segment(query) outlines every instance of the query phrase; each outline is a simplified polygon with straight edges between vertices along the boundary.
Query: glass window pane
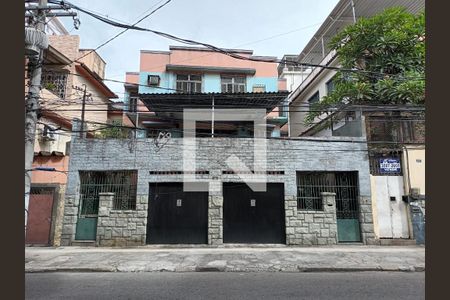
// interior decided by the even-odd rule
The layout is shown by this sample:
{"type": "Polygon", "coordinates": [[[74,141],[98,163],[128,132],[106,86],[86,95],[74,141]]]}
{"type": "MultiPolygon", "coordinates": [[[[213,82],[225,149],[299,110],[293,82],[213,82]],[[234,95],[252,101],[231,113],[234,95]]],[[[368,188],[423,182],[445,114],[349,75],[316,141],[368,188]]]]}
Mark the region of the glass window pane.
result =
{"type": "Polygon", "coordinates": [[[235,77],[235,82],[238,83],[245,83],[245,77],[235,77]]]}
{"type": "Polygon", "coordinates": [[[190,80],[193,81],[201,81],[201,75],[190,75],[190,80]]]}
{"type": "Polygon", "coordinates": [[[221,79],[223,84],[224,83],[231,83],[232,82],[232,78],[230,77],[223,77],[221,79]]]}
{"type": "Polygon", "coordinates": [[[188,75],[181,74],[177,74],[177,80],[188,80],[188,75]]]}

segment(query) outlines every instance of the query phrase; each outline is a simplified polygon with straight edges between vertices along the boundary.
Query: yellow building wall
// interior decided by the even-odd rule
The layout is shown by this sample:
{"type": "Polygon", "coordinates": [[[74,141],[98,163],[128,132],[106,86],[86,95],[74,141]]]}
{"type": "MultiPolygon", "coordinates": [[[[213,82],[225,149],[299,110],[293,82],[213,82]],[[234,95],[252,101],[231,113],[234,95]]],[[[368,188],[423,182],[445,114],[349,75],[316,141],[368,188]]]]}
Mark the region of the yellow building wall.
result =
{"type": "Polygon", "coordinates": [[[409,193],[410,188],[420,188],[420,194],[425,195],[425,149],[416,147],[407,147],[403,153],[404,157],[405,164],[404,168],[405,170],[404,174],[405,184],[405,192],[409,193]]]}

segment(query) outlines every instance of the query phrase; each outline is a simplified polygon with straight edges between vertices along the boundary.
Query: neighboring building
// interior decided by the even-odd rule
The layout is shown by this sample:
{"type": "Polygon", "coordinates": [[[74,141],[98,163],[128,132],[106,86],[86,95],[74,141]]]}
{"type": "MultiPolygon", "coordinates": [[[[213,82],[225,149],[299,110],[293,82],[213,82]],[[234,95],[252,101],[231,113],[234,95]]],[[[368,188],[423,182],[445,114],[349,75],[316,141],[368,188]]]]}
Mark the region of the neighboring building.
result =
{"type": "MultiPolygon", "coordinates": [[[[364,138],[342,137],[285,139],[277,137],[279,129],[287,120],[276,108],[283,104],[288,94],[277,77],[277,64],[240,60],[202,48],[172,46],[169,51],[141,51],[140,72],[126,74],[127,84],[126,113],[143,134],[119,139],[94,139],[73,134],[71,144],[71,158],[66,191],[63,229],[61,245],[126,246],[152,244],[200,244],[219,245],[225,243],[272,243],[294,245],[331,245],[344,242],[376,243],[373,223],[367,145],[364,138]],[[253,148],[255,131],[242,121],[225,122],[214,118],[218,108],[228,108],[230,113],[238,113],[239,108],[264,109],[266,114],[266,162],[267,188],[266,192],[255,192],[247,186],[225,160],[236,155],[252,173],[251,166],[260,163],[253,148]],[[185,108],[204,109],[203,116],[211,117],[210,122],[197,122],[195,133],[196,141],[194,170],[186,170],[183,152],[186,148],[184,134],[182,113],[185,108]],[[190,174],[203,181],[204,191],[191,192],[183,189],[184,176],[190,174]],[[346,229],[352,226],[356,228],[353,232],[346,229]]],[[[252,50],[228,50],[250,58],[252,50]]],[[[74,120],[73,128],[79,128],[79,121],[74,120]]]]}
{"type": "MultiPolygon", "coordinates": [[[[339,67],[339,63],[336,56],[336,52],[328,48],[328,44],[335,35],[348,25],[353,24],[354,21],[362,17],[370,17],[375,15],[390,7],[400,6],[405,7],[408,12],[413,13],[419,13],[425,9],[425,0],[395,0],[383,1],[361,0],[340,0],[332,11],[317,31],[298,56],[297,62],[302,63],[324,65],[334,67],[339,67]]],[[[289,102],[292,107],[298,106],[304,107],[313,102],[318,101],[329,93],[333,88],[333,81],[332,79],[336,72],[335,70],[327,69],[316,67],[311,70],[309,74],[301,83],[298,88],[293,91],[289,97],[289,102]]],[[[293,110],[289,115],[290,136],[299,136],[309,128],[303,123],[306,113],[293,110]]]]}
{"type": "MultiPolygon", "coordinates": [[[[143,98],[168,98],[162,101],[177,101],[171,94],[180,94],[179,98],[188,93],[203,94],[211,99],[211,106],[214,94],[239,93],[260,93],[262,97],[267,94],[286,90],[285,80],[278,79],[276,63],[269,63],[241,60],[204,48],[196,47],[170,46],[169,51],[157,51],[141,50],[140,57],[140,72],[126,72],[126,79],[125,90],[127,94],[125,106],[132,121],[138,128],[145,128],[147,136],[154,136],[161,127],[167,127],[172,136],[177,136],[181,124],[164,121],[161,115],[157,116],[144,105],[143,98]]],[[[267,116],[270,127],[269,134],[275,137],[281,135],[280,129],[287,123],[287,117],[286,110],[276,108],[267,116]]],[[[273,57],[265,57],[253,56],[253,50],[228,49],[228,51],[245,57],[262,58],[268,59],[273,57]]],[[[237,128],[231,128],[231,132],[237,128]]]]}
{"type": "Polygon", "coordinates": [[[287,90],[291,92],[297,89],[298,87],[309,74],[311,72],[311,68],[309,67],[296,66],[296,65],[287,63],[290,61],[294,62],[298,62],[298,55],[284,55],[282,60],[287,62],[278,64],[278,75],[280,79],[286,79],[286,84],[287,90]]]}
{"type": "MultiPolygon", "coordinates": [[[[76,62],[73,62],[89,50],[79,49],[79,36],[68,35],[63,26],[55,19],[49,22],[48,30],[50,45],[44,53],[44,57],[41,84],[40,104],[42,110],[38,121],[35,138],[35,153],[33,166],[26,238],[26,244],[58,246],[60,241],[64,204],[64,196],[68,173],[72,124],[71,120],[75,117],[79,118],[81,114],[83,91],[85,86],[87,95],[85,119],[87,123],[86,129],[93,129],[108,122],[108,108],[112,98],[118,98],[103,82],[105,63],[95,51],[76,62]]],[[[92,136],[97,132],[93,131],[88,134],[92,136]]]]}
{"type": "MultiPolygon", "coordinates": [[[[290,112],[289,117],[289,127],[291,137],[305,136],[342,136],[367,137],[370,160],[373,213],[374,217],[375,231],[378,238],[391,239],[408,239],[414,237],[418,242],[422,240],[412,227],[414,212],[410,214],[411,205],[404,201],[406,196],[424,199],[425,192],[424,171],[425,158],[424,129],[424,117],[421,113],[414,114],[406,112],[396,115],[386,111],[381,108],[377,111],[361,113],[357,107],[351,113],[337,112],[323,119],[316,118],[313,126],[309,127],[304,123],[309,105],[318,101],[334,89],[333,78],[337,71],[333,70],[316,67],[310,73],[292,93],[289,97],[290,112]],[[391,159],[392,163],[400,162],[401,167],[398,171],[380,173],[380,159],[391,159]],[[389,145],[381,147],[382,142],[389,145]],[[389,126],[394,122],[397,126],[389,126]],[[394,147],[391,143],[399,143],[394,147]]],[[[412,1],[395,0],[387,1],[353,0],[354,1],[340,0],[336,6],[312,38],[298,56],[298,62],[340,67],[335,51],[328,50],[328,44],[332,37],[347,25],[362,17],[369,17],[379,13],[389,7],[401,6],[411,13],[418,13],[424,10],[425,1],[416,0],[412,1]]],[[[345,110],[351,110],[350,106],[345,110]]]]}

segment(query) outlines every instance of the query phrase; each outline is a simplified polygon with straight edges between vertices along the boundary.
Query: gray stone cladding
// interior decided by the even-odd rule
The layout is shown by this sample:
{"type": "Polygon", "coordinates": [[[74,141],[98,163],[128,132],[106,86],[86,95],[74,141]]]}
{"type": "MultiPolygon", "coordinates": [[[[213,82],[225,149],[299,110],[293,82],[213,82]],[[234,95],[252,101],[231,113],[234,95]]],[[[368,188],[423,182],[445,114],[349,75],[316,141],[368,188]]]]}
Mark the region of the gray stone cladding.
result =
{"type": "MultiPolygon", "coordinates": [[[[99,226],[97,236],[99,245],[113,245],[119,241],[126,244],[145,244],[147,218],[149,182],[183,182],[183,175],[174,173],[167,175],[155,174],[154,171],[183,171],[183,139],[173,138],[163,145],[156,145],[153,139],[98,139],[80,138],[74,134],[71,145],[71,155],[65,200],[64,223],[62,230],[61,245],[70,245],[74,239],[79,205],[79,171],[98,170],[138,170],[137,195],[138,202],[136,211],[114,211],[109,208],[109,214],[102,209],[98,222],[99,226]]],[[[284,184],[286,225],[286,242],[290,245],[336,244],[336,230],[332,220],[336,216],[332,211],[336,207],[324,205],[324,211],[297,211],[297,187],[296,176],[298,171],[358,171],[362,242],[368,244],[373,243],[375,238],[373,227],[370,192],[369,166],[366,141],[362,138],[336,137],[325,138],[309,137],[298,139],[267,139],[267,160],[266,170],[271,171],[283,171],[283,174],[267,175],[267,182],[278,182],[284,184]]],[[[196,169],[209,171],[210,173],[196,176],[209,182],[208,244],[219,245],[223,240],[223,208],[222,182],[241,182],[240,176],[234,174],[222,173],[231,169],[224,160],[235,154],[249,169],[253,169],[253,140],[246,138],[196,138],[196,169]]],[[[78,128],[78,124],[74,123],[74,128],[78,128]]]]}
{"type": "Polygon", "coordinates": [[[309,210],[298,210],[296,197],[290,197],[285,199],[286,219],[286,230],[287,244],[296,245],[330,245],[337,244],[337,225],[336,212],[335,193],[322,193],[323,210],[317,210],[313,211],[309,210]]]}
{"type": "Polygon", "coordinates": [[[133,246],[145,244],[146,234],[146,223],[147,217],[148,197],[142,196],[137,197],[135,210],[113,210],[114,193],[99,193],[99,208],[97,226],[96,244],[99,246],[133,246]]]}

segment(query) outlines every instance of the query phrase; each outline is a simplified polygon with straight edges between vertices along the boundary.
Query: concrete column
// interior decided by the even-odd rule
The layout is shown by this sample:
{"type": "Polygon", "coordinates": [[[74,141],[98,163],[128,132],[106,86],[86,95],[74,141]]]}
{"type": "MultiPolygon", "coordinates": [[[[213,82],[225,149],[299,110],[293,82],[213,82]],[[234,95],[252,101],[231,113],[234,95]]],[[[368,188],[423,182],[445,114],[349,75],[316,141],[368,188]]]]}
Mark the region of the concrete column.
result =
{"type": "Polygon", "coordinates": [[[103,246],[105,240],[110,240],[112,236],[106,236],[111,234],[110,229],[108,233],[108,229],[112,226],[110,219],[110,212],[113,206],[113,202],[115,193],[106,192],[108,193],[99,193],[99,203],[98,216],[97,225],[96,242],[97,246],[103,246]]]}
{"type": "Polygon", "coordinates": [[[336,193],[328,192],[322,192],[321,195],[322,195],[323,205],[323,209],[325,213],[325,223],[327,223],[329,228],[329,236],[326,238],[328,239],[327,244],[337,244],[338,240],[337,233],[337,227],[336,204],[336,200],[335,202],[336,193]]]}

